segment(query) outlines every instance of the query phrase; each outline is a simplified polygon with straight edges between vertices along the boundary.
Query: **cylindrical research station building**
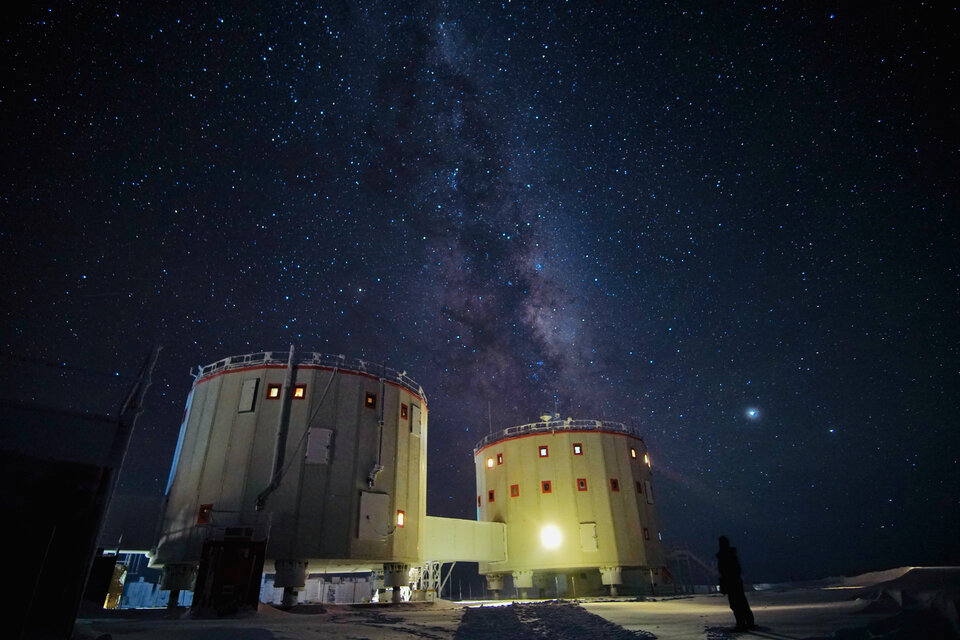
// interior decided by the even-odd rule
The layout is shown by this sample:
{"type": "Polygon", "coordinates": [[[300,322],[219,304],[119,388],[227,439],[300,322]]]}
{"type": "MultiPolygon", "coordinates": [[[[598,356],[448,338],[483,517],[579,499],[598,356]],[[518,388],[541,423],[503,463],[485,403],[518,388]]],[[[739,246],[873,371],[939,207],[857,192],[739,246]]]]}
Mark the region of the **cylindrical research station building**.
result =
{"type": "Polygon", "coordinates": [[[491,590],[502,590],[505,576],[510,576],[522,597],[535,587],[546,593],[585,595],[607,591],[648,589],[661,581],[664,562],[655,510],[650,458],[644,441],[635,431],[619,423],[595,420],[556,419],[503,429],[484,438],[474,449],[475,460],[478,520],[506,523],[506,561],[499,563],[480,563],[480,574],[485,574],[491,590]]]}
{"type": "Polygon", "coordinates": [[[237,540],[262,541],[267,567],[272,563],[276,572],[275,586],[285,588],[284,603],[293,604],[309,573],[384,570],[384,586],[394,587],[394,599],[409,581],[408,569],[423,562],[422,542],[426,511],[427,410],[424,391],[405,374],[379,364],[313,353],[296,354],[291,346],[290,352],[263,352],[230,357],[198,369],[188,398],[166,493],[164,511],[152,557],[153,565],[165,567],[163,589],[191,589],[206,545],[237,540]]]}

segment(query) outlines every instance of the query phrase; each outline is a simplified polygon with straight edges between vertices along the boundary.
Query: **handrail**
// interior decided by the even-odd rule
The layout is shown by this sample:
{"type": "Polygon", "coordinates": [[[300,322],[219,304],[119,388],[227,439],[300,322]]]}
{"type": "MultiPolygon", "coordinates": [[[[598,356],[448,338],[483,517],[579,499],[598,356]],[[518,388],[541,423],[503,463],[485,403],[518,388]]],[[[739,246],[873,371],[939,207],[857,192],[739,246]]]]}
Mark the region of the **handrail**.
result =
{"type": "Polygon", "coordinates": [[[600,431],[624,433],[642,439],[638,431],[621,423],[601,420],[577,420],[569,418],[548,421],[544,421],[509,427],[500,431],[486,435],[474,448],[474,455],[489,444],[508,438],[529,433],[537,433],[570,430],[585,431],[600,431]]]}
{"type": "MultiPolygon", "coordinates": [[[[398,371],[378,363],[360,359],[351,359],[342,354],[336,355],[312,352],[298,353],[297,366],[309,365],[336,368],[369,374],[377,378],[384,378],[400,385],[419,396],[426,402],[426,396],[421,386],[403,371],[398,371]]],[[[265,351],[227,357],[210,364],[191,368],[190,375],[197,380],[215,374],[240,368],[268,365],[287,365],[288,351],[265,351]]]]}

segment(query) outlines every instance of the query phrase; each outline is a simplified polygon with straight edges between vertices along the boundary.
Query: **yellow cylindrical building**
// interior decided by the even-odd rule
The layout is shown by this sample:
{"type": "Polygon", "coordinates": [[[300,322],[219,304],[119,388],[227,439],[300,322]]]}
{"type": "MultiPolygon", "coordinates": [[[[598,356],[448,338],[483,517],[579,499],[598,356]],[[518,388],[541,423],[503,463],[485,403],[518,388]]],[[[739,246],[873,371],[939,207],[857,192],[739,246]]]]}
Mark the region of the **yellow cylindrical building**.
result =
{"type": "Polygon", "coordinates": [[[403,373],[372,363],[313,353],[297,354],[290,352],[265,352],[229,357],[196,370],[167,487],[165,508],[152,563],[164,566],[166,589],[190,588],[206,541],[237,538],[258,539],[265,543],[265,559],[275,561],[276,585],[289,588],[291,597],[302,587],[308,568],[315,572],[362,570],[384,567],[388,587],[408,584],[407,568],[423,562],[422,540],[426,514],[427,407],[423,390],[403,373]]]}
{"type": "Polygon", "coordinates": [[[491,589],[500,589],[505,575],[512,576],[515,588],[522,591],[537,586],[583,595],[606,586],[615,595],[619,584],[633,589],[659,582],[663,558],[655,512],[650,457],[642,437],[623,424],[608,421],[560,419],[512,427],[485,437],[475,448],[478,520],[506,523],[507,559],[501,563],[480,563],[480,572],[486,575],[491,589]]]}

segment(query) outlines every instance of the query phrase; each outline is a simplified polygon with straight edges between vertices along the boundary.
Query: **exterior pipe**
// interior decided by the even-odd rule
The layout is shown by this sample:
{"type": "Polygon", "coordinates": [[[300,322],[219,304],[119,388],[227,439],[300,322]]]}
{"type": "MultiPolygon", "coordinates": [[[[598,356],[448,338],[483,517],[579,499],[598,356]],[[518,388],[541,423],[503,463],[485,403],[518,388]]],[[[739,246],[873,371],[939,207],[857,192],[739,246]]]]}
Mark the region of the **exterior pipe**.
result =
{"type": "Polygon", "coordinates": [[[378,446],[377,461],[369,473],[367,478],[368,488],[372,490],[375,486],[377,478],[380,473],[383,469],[382,462],[382,453],[385,405],[385,365],[381,365],[380,389],[379,404],[378,433],[378,446]]]}
{"type": "Polygon", "coordinates": [[[293,392],[292,388],[295,370],[295,350],[292,344],[289,351],[288,362],[285,377],[281,391],[281,403],[270,484],[258,495],[256,503],[256,511],[262,511],[270,494],[278,487],[282,476],[289,422],[289,415],[293,392]]]}

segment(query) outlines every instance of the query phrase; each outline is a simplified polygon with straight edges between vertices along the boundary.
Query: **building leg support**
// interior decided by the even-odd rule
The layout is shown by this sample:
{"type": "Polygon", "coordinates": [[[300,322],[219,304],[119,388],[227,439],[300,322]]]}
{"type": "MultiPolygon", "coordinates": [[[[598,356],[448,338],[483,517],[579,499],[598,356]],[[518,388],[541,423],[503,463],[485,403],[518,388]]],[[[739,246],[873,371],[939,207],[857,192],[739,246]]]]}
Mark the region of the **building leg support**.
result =
{"type": "Polygon", "coordinates": [[[500,592],[503,590],[504,578],[504,574],[487,574],[485,577],[487,583],[487,587],[493,594],[493,599],[495,600],[499,599],[500,592]]]}
{"type": "Polygon", "coordinates": [[[189,564],[168,564],[163,567],[160,588],[164,590],[169,590],[170,594],[167,605],[168,609],[175,609],[178,605],[179,597],[181,591],[190,591],[194,590],[197,573],[197,567],[189,564]]]}
{"type": "Polygon", "coordinates": [[[275,563],[275,577],[274,586],[284,589],[281,605],[284,609],[297,605],[300,590],[305,586],[308,567],[307,561],[284,559],[277,559],[275,563]]]}
{"type": "Polygon", "coordinates": [[[398,603],[402,601],[401,591],[401,587],[409,585],[409,565],[401,563],[384,563],[384,587],[392,587],[392,595],[391,602],[398,603]]]}
{"type": "Polygon", "coordinates": [[[512,572],[514,584],[520,598],[524,598],[528,596],[528,591],[534,587],[533,582],[534,572],[531,570],[520,570],[512,572]]]}

